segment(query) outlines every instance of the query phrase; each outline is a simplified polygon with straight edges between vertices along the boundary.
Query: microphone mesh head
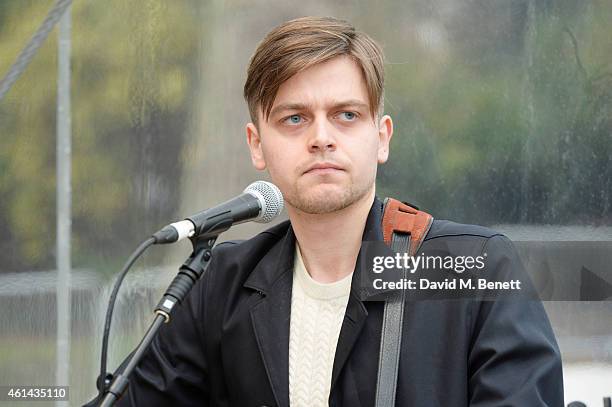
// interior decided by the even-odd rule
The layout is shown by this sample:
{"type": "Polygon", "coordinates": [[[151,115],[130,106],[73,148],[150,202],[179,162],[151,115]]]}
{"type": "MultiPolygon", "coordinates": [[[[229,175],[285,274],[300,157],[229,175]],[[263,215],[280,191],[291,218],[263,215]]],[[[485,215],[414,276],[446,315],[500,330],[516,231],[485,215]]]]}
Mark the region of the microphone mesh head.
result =
{"type": "Polygon", "coordinates": [[[244,193],[248,193],[253,195],[259,199],[261,206],[261,211],[259,216],[253,221],[261,223],[268,223],[280,214],[284,207],[284,202],[282,194],[278,188],[272,183],[264,181],[256,181],[245,188],[244,193]]]}

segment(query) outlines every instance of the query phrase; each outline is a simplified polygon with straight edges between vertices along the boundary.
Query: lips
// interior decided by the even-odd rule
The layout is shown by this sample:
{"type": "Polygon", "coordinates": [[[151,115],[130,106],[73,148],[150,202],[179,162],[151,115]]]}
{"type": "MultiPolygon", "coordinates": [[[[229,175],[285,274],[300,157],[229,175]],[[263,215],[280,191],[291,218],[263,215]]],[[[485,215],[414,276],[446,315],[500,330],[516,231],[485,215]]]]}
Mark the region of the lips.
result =
{"type": "Polygon", "coordinates": [[[320,174],[328,173],[332,173],[338,171],[343,171],[343,168],[337,164],[324,162],[325,163],[317,163],[309,167],[305,172],[306,173],[322,173],[320,174]]]}

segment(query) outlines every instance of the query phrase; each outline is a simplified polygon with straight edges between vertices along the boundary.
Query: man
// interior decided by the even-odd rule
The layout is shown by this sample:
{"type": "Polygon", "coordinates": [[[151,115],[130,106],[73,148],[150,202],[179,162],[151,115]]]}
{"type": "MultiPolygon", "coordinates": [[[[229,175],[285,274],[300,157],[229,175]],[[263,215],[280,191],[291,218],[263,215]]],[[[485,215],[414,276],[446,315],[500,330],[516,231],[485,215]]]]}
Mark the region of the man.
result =
{"type": "MultiPolygon", "coordinates": [[[[364,299],[358,289],[366,270],[357,260],[364,241],[381,241],[382,202],[374,195],[377,164],[387,161],[393,129],[391,117],[382,114],[384,73],[382,52],[374,41],[345,22],[330,18],[306,18],[290,21],[272,30],[258,47],[250,63],[244,92],[252,120],[245,128],[253,166],[267,172],[283,194],[290,219],[246,241],[218,244],[211,264],[186,301],[174,311],[170,324],[164,326],[130,379],[130,387],[118,404],[141,406],[375,406],[375,400],[384,302],[364,299]]],[[[540,301],[460,301],[440,300],[407,302],[404,314],[396,398],[396,406],[563,406],[561,361],[554,336],[540,301]]],[[[437,242],[451,255],[488,253],[487,267],[495,273],[514,273],[521,268],[511,245],[506,237],[486,228],[435,220],[426,234],[422,248],[437,242]]]]}

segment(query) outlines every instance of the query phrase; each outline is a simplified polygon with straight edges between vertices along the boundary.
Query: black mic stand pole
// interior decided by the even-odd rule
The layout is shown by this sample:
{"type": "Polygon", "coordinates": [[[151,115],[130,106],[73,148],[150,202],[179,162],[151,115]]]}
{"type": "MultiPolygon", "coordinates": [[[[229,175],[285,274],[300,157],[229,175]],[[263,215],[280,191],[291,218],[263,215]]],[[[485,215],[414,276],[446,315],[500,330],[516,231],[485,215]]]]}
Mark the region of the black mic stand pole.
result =
{"type": "Polygon", "coordinates": [[[170,285],[154,311],[156,315],[148,330],[131,357],[125,369],[114,376],[102,403],[101,407],[110,407],[121,397],[129,382],[128,378],[140,360],[162,325],[169,322],[172,309],[177,303],[181,303],[198,280],[203,275],[211,260],[213,246],[219,234],[211,235],[204,234],[194,238],[190,238],[193,246],[193,252],[180,268],[179,272],[170,285]]]}

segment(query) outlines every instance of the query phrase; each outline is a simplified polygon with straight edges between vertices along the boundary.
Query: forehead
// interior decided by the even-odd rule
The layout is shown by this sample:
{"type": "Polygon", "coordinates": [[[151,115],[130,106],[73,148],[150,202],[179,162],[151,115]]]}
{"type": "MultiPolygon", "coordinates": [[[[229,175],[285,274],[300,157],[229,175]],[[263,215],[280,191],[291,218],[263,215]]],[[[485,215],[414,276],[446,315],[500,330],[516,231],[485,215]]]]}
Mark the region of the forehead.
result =
{"type": "Polygon", "coordinates": [[[278,90],[272,108],[278,105],[288,103],[302,103],[313,106],[322,107],[335,102],[346,100],[359,100],[369,106],[368,93],[360,66],[352,58],[345,56],[340,56],[325,62],[320,63],[299,72],[283,83],[278,90]]]}

